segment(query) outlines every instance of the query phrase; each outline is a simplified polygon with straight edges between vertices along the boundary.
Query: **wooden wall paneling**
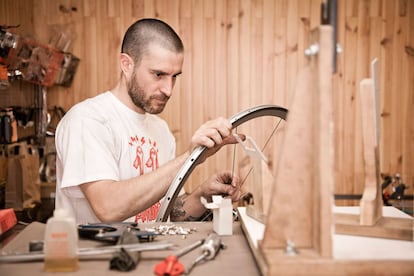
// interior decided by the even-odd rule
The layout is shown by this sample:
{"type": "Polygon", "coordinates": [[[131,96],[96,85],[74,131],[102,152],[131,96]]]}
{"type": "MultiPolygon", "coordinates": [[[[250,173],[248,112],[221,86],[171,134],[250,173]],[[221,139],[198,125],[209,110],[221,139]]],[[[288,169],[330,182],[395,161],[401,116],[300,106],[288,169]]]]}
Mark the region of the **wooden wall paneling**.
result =
{"type": "MultiPolygon", "coordinates": [[[[336,182],[335,192],[340,193],[351,194],[356,193],[354,183],[355,152],[354,150],[355,146],[354,129],[356,118],[355,112],[354,112],[356,104],[356,85],[358,82],[355,69],[357,46],[358,18],[358,0],[353,0],[349,1],[345,1],[345,25],[346,29],[343,40],[344,44],[344,50],[343,54],[344,58],[344,93],[345,99],[342,105],[347,107],[347,112],[342,113],[343,124],[342,135],[337,136],[339,141],[343,141],[343,147],[337,150],[343,151],[343,160],[337,160],[341,163],[337,165],[342,175],[336,182]]],[[[352,201],[344,201],[344,205],[352,204],[352,201]]],[[[343,11],[339,10],[339,14],[343,11]]]]}
{"type": "MultiPolygon", "coordinates": [[[[387,38],[387,26],[389,23],[386,18],[385,11],[385,0],[379,4],[381,4],[381,10],[380,17],[382,21],[382,27],[381,38],[379,42],[376,47],[379,48],[380,54],[378,62],[379,78],[378,83],[379,87],[380,101],[380,142],[379,147],[380,169],[380,173],[386,173],[387,171],[386,167],[387,163],[385,158],[386,154],[386,142],[387,137],[385,136],[386,114],[388,108],[386,101],[387,86],[388,73],[389,73],[387,68],[388,64],[387,62],[390,58],[389,51],[386,50],[389,46],[389,38],[387,38]]],[[[375,46],[376,45],[372,45],[374,49],[375,46]]]]}
{"type": "MultiPolygon", "coordinates": [[[[203,91],[199,94],[202,94],[204,98],[204,105],[205,107],[203,119],[204,121],[210,119],[216,118],[218,116],[226,117],[226,99],[226,92],[221,91],[221,92],[216,89],[216,76],[215,72],[219,67],[215,60],[216,48],[215,50],[216,40],[216,23],[214,6],[215,8],[215,3],[211,1],[208,2],[204,2],[203,9],[203,14],[204,28],[203,32],[204,36],[204,45],[205,45],[203,57],[203,63],[205,68],[203,77],[205,81],[203,91]],[[213,95],[222,101],[216,106],[216,100],[213,95]]],[[[203,166],[202,164],[203,172],[202,181],[216,171],[222,169],[228,169],[227,164],[229,164],[228,160],[227,147],[225,147],[203,166]]],[[[192,183],[198,186],[199,183],[192,183]]],[[[200,126],[203,122],[203,121],[199,122],[200,126]]]]}
{"type": "MultiPolygon", "coordinates": [[[[213,61],[215,67],[211,70],[215,77],[207,81],[215,80],[214,90],[208,92],[213,104],[210,116],[214,117],[221,116],[226,117],[231,116],[232,111],[229,109],[228,102],[232,101],[236,102],[240,100],[241,95],[240,91],[232,91],[230,82],[229,67],[227,69],[228,59],[235,59],[235,54],[230,54],[231,47],[237,47],[234,40],[237,41],[238,33],[243,28],[238,23],[230,27],[233,23],[233,20],[238,20],[237,17],[231,16],[239,12],[236,10],[231,13],[229,9],[239,9],[238,5],[234,6],[233,4],[238,2],[215,1],[214,18],[215,29],[214,33],[214,54],[213,61]],[[231,31],[232,40],[228,37],[231,31]]],[[[210,165],[209,172],[211,173],[218,170],[225,169],[231,170],[230,166],[231,162],[229,158],[230,154],[229,151],[231,147],[227,146],[220,150],[211,161],[213,165],[210,165]]],[[[239,76],[239,67],[233,67],[234,72],[232,72],[233,76],[239,76]]],[[[241,49],[238,49],[238,53],[241,53],[241,49]]],[[[213,48],[209,47],[211,52],[213,48]]],[[[241,62],[238,59],[237,63],[241,62]]]]}
{"type": "MultiPolygon", "coordinates": [[[[298,0],[291,1],[287,1],[287,23],[286,28],[287,46],[286,50],[287,52],[286,69],[287,74],[286,76],[287,80],[286,87],[286,92],[289,95],[294,91],[295,87],[295,83],[297,76],[297,63],[298,55],[297,51],[298,47],[298,13],[298,0]]],[[[287,104],[287,108],[289,108],[290,102],[287,104]]]]}
{"type": "Polygon", "coordinates": [[[107,0],[107,13],[108,17],[119,17],[121,14],[121,9],[122,5],[121,1],[115,0],[107,0]]]}
{"type": "MultiPolygon", "coordinates": [[[[239,15],[238,22],[240,30],[238,34],[239,52],[239,67],[237,73],[239,77],[239,89],[236,94],[239,110],[233,110],[231,115],[239,111],[249,108],[254,100],[256,94],[260,92],[252,80],[252,79],[258,76],[252,74],[253,69],[252,69],[255,52],[259,51],[256,44],[252,38],[252,35],[254,31],[255,3],[253,1],[245,0],[241,0],[239,3],[239,15]]],[[[246,173],[244,170],[240,170],[243,163],[245,154],[241,147],[231,147],[229,153],[231,157],[235,153],[235,161],[231,161],[236,171],[244,181],[243,186],[243,192],[250,190],[250,178],[246,178],[246,173]]],[[[251,135],[251,131],[248,125],[244,124],[236,129],[235,132],[251,135]]]]}
{"type": "Polygon", "coordinates": [[[239,39],[239,43],[242,47],[239,47],[239,67],[238,71],[239,81],[240,86],[238,91],[239,103],[240,108],[244,109],[248,108],[252,101],[253,94],[257,92],[255,88],[251,84],[250,80],[252,77],[250,63],[251,58],[251,54],[255,49],[250,36],[251,30],[251,10],[252,2],[249,0],[240,0],[240,13],[239,24],[240,28],[239,39]]]}
{"type": "MultiPolygon", "coordinates": [[[[191,71],[188,71],[188,75],[192,80],[190,91],[185,91],[188,98],[189,105],[185,108],[190,108],[188,116],[192,119],[185,122],[187,118],[184,118],[183,127],[186,126],[190,128],[191,136],[197,128],[202,124],[205,111],[204,94],[206,93],[204,90],[203,75],[204,77],[203,57],[205,49],[204,45],[203,22],[203,4],[200,0],[192,2],[192,15],[191,19],[192,29],[190,40],[186,43],[191,43],[191,55],[187,56],[191,59],[191,71]]],[[[203,171],[207,167],[203,166],[198,168],[193,172],[190,180],[187,186],[195,187],[199,184],[199,180],[204,178],[203,171]],[[191,180],[195,178],[195,181],[191,180]]]]}
{"type": "MultiPolygon", "coordinates": [[[[383,5],[382,3],[384,0],[370,0],[370,11],[369,16],[372,17],[381,17],[383,10],[383,5]]],[[[386,1],[388,0],[385,0],[386,1]]]]}
{"type": "Polygon", "coordinates": [[[186,14],[189,9],[191,12],[191,3],[187,2],[180,4],[180,27],[179,27],[181,38],[184,44],[184,55],[183,74],[180,76],[179,81],[181,90],[180,99],[174,99],[179,101],[181,106],[180,113],[176,115],[178,117],[180,124],[181,141],[177,141],[177,153],[179,154],[187,149],[189,145],[193,130],[190,126],[192,126],[192,104],[190,100],[190,96],[194,92],[192,88],[192,81],[191,72],[193,71],[192,62],[192,54],[193,48],[191,43],[192,31],[193,27],[191,13],[186,14]]]}
{"type": "MultiPolygon", "coordinates": [[[[335,183],[334,192],[343,194],[347,192],[341,190],[344,176],[342,165],[345,157],[343,148],[344,142],[343,136],[344,124],[344,120],[343,103],[345,102],[346,92],[344,87],[345,77],[344,70],[345,61],[343,52],[342,53],[337,54],[337,72],[333,76],[333,108],[334,130],[334,148],[335,152],[334,157],[334,167],[335,183]]],[[[347,26],[345,13],[346,1],[338,1],[337,42],[343,50],[345,46],[345,37],[347,26]]],[[[339,205],[343,205],[343,202],[334,202],[339,205]]]]}
{"type": "Polygon", "coordinates": [[[239,64],[239,10],[240,8],[238,0],[231,0],[227,2],[227,37],[226,54],[227,52],[226,66],[225,70],[228,72],[225,75],[227,79],[227,85],[226,89],[222,95],[218,95],[223,98],[223,103],[227,108],[226,112],[223,116],[227,116],[232,113],[239,108],[238,107],[239,98],[244,96],[239,94],[239,84],[237,76],[238,72],[239,64]]]}
{"type": "MultiPolygon", "coordinates": [[[[309,35],[311,31],[310,26],[310,16],[311,8],[310,10],[311,1],[307,1],[299,0],[298,3],[298,27],[297,50],[297,68],[296,77],[300,71],[304,69],[309,62],[308,58],[305,55],[305,49],[309,47],[310,45],[309,35]]],[[[297,83],[297,80],[294,82],[297,83]]]]}
{"type": "Polygon", "coordinates": [[[84,16],[87,17],[92,17],[96,16],[96,8],[97,0],[89,0],[87,1],[83,1],[84,9],[84,16]]]}
{"type": "Polygon", "coordinates": [[[384,146],[381,147],[382,160],[382,168],[384,173],[394,173],[390,165],[391,160],[389,158],[389,146],[386,146],[391,144],[391,136],[389,132],[391,128],[391,120],[392,104],[391,106],[392,98],[392,93],[389,92],[392,91],[392,83],[391,72],[394,61],[392,52],[393,38],[394,7],[389,1],[384,1],[384,19],[387,23],[385,27],[383,41],[382,39],[381,44],[384,49],[385,53],[383,63],[381,66],[384,72],[384,78],[381,82],[381,88],[383,91],[383,96],[382,123],[381,128],[382,132],[381,141],[384,146]]]}
{"type": "MultiPolygon", "coordinates": [[[[265,92],[265,80],[269,72],[263,69],[266,63],[267,55],[265,47],[265,37],[272,36],[272,33],[264,32],[270,30],[264,27],[264,20],[263,1],[254,1],[251,6],[251,35],[250,39],[252,39],[250,61],[251,66],[250,69],[252,73],[250,78],[252,98],[249,106],[263,104],[264,102],[263,96],[265,92]]],[[[264,134],[266,129],[263,124],[264,119],[258,120],[256,124],[250,126],[246,131],[256,142],[259,146],[259,148],[262,148],[264,144],[264,134]]],[[[253,178],[253,175],[249,176],[253,178]]]]}
{"type": "MultiPolygon", "coordinates": [[[[356,83],[359,84],[361,80],[369,76],[370,61],[369,56],[369,31],[370,33],[369,24],[369,0],[363,0],[358,2],[358,17],[357,24],[358,22],[356,59],[357,65],[354,69],[356,72],[356,83]]],[[[365,112],[361,108],[360,100],[359,85],[356,85],[355,104],[353,111],[355,115],[355,120],[353,125],[354,135],[354,150],[355,154],[353,179],[354,191],[359,194],[362,193],[364,185],[364,162],[363,155],[362,132],[362,121],[361,112],[365,112]]]]}
{"type": "MultiPolygon", "coordinates": [[[[287,107],[290,102],[290,98],[294,94],[287,90],[287,72],[286,68],[287,56],[287,37],[286,33],[287,23],[286,10],[287,4],[285,0],[279,0],[275,2],[274,13],[274,48],[274,69],[273,76],[274,80],[273,84],[274,86],[272,94],[273,94],[273,103],[280,106],[287,107]]],[[[274,152],[269,164],[272,173],[275,172],[276,165],[278,162],[280,154],[280,150],[283,145],[283,139],[285,130],[283,125],[280,125],[272,141],[270,150],[274,152]]]]}
{"type": "MultiPolygon", "coordinates": [[[[274,78],[275,64],[275,34],[274,30],[275,18],[275,1],[263,1],[262,5],[263,23],[262,47],[263,51],[263,62],[262,66],[263,78],[262,77],[263,83],[261,94],[261,101],[257,104],[275,104],[274,78]]],[[[275,120],[274,118],[266,118],[266,117],[261,120],[260,130],[258,140],[260,147],[263,148],[270,134],[270,130],[265,126],[270,126],[274,124],[275,120]]],[[[271,172],[273,172],[273,164],[275,164],[276,147],[274,145],[277,137],[272,137],[272,143],[268,143],[265,150],[263,151],[268,160],[268,166],[271,172]]],[[[268,202],[266,194],[264,202],[268,202]]],[[[267,214],[267,209],[262,210],[267,214]]],[[[272,187],[271,185],[262,187],[272,187]]]]}
{"type": "MultiPolygon", "coordinates": [[[[124,1],[120,1],[120,24],[119,28],[118,33],[122,41],[125,32],[129,26],[139,18],[142,18],[144,13],[143,5],[143,1],[139,0],[122,0],[124,1]]],[[[117,74],[119,77],[121,71],[118,64],[117,69],[117,74]]],[[[120,50],[121,45],[118,45],[118,46],[120,50]]]]}
{"type": "Polygon", "coordinates": [[[97,69],[96,76],[98,87],[97,94],[113,88],[118,80],[120,75],[116,74],[118,66],[118,58],[120,50],[121,38],[118,30],[119,22],[118,17],[109,16],[114,12],[109,10],[109,1],[98,1],[97,4],[96,31],[95,29],[97,45],[96,46],[96,63],[97,69]]]}
{"type": "MultiPolygon", "coordinates": [[[[401,82],[401,90],[405,92],[402,99],[401,118],[402,116],[402,127],[401,131],[402,135],[401,140],[402,147],[401,158],[402,162],[401,167],[401,175],[404,182],[408,187],[407,193],[413,195],[414,181],[414,176],[409,173],[413,171],[414,157],[414,122],[412,118],[414,118],[414,67],[414,51],[412,51],[410,56],[407,46],[410,45],[412,50],[414,49],[414,40],[412,37],[414,33],[412,30],[414,28],[414,24],[410,25],[410,21],[409,17],[404,17],[404,39],[402,47],[404,48],[404,53],[402,57],[402,75],[408,76],[407,81],[401,82]]],[[[410,4],[414,7],[414,2],[410,4]]],[[[412,18],[414,16],[414,12],[411,15],[412,18]]]]}
{"type": "Polygon", "coordinates": [[[274,64],[275,68],[274,76],[275,104],[277,104],[286,107],[288,106],[289,100],[286,83],[287,83],[286,77],[287,75],[286,69],[287,51],[287,45],[286,30],[287,26],[286,11],[286,4],[285,0],[278,0],[275,4],[275,23],[274,27],[275,39],[275,50],[274,48],[275,56],[275,60],[274,64]]]}
{"type": "Polygon", "coordinates": [[[9,15],[7,1],[0,1],[0,21],[1,25],[6,25],[7,21],[9,21],[9,15]]]}
{"type": "Polygon", "coordinates": [[[84,20],[84,31],[82,39],[83,43],[87,46],[84,52],[82,63],[84,66],[84,71],[87,77],[84,79],[85,83],[84,82],[85,88],[76,93],[76,102],[82,101],[84,99],[96,95],[100,92],[99,87],[98,71],[99,71],[97,58],[97,48],[101,44],[97,40],[97,21],[96,17],[86,17],[84,20]]]}
{"type": "MultiPolygon", "coordinates": [[[[226,103],[224,98],[227,92],[227,84],[228,78],[226,74],[227,46],[227,32],[228,28],[227,13],[227,5],[225,1],[219,0],[215,2],[215,13],[214,18],[215,22],[214,31],[215,36],[214,39],[214,49],[215,47],[214,57],[212,61],[215,65],[214,72],[215,87],[215,91],[209,91],[209,95],[214,102],[216,112],[215,116],[228,116],[226,103]]],[[[242,52],[240,56],[243,56],[242,52]]]]}
{"type": "MultiPolygon", "coordinates": [[[[231,25],[232,17],[227,13],[232,9],[237,9],[233,12],[237,12],[238,6],[232,6],[235,2],[217,1],[210,3],[214,6],[210,6],[205,3],[204,8],[204,17],[209,30],[207,32],[210,36],[211,42],[207,36],[205,44],[209,46],[204,49],[209,52],[210,57],[206,55],[204,61],[206,64],[206,82],[214,81],[215,83],[211,86],[214,90],[206,90],[205,95],[210,103],[205,111],[204,120],[212,119],[218,116],[226,117],[231,113],[230,106],[239,93],[231,89],[230,76],[226,73],[230,70],[228,67],[228,60],[233,58],[238,54],[232,54],[228,46],[234,44],[229,37],[230,32],[233,38],[237,36],[238,29],[237,24],[231,25]]],[[[216,154],[203,165],[203,180],[215,172],[224,169],[230,170],[229,147],[225,147],[216,154]]],[[[237,72],[232,72],[233,75],[237,75],[237,72]]]]}
{"type": "MultiPolygon", "coordinates": [[[[55,10],[49,5],[47,1],[43,0],[40,1],[34,1],[33,5],[33,9],[36,15],[41,15],[39,16],[34,16],[33,19],[33,31],[32,36],[35,36],[38,41],[39,39],[39,42],[47,43],[49,39],[49,24],[56,24],[59,22],[50,23],[51,21],[47,19],[46,15],[50,12],[56,13],[60,13],[57,5],[55,10]]],[[[58,17],[54,17],[55,19],[58,17]]]]}
{"type": "MultiPolygon", "coordinates": [[[[356,60],[357,30],[357,18],[353,17],[345,17],[345,30],[343,38],[339,37],[339,41],[342,41],[342,45],[344,50],[339,59],[343,61],[343,80],[342,84],[343,88],[343,95],[338,95],[342,105],[347,107],[346,112],[340,115],[338,119],[341,120],[341,128],[335,128],[338,132],[336,135],[338,142],[338,147],[335,153],[342,157],[342,159],[337,159],[338,163],[337,166],[339,170],[338,174],[339,178],[336,181],[335,193],[339,193],[350,194],[354,192],[353,181],[353,173],[348,172],[353,172],[354,164],[354,137],[353,137],[355,121],[355,113],[353,112],[355,104],[356,83],[354,61],[356,60]]],[[[346,204],[350,202],[345,202],[346,204]]]]}
{"type": "Polygon", "coordinates": [[[128,21],[131,18],[136,18],[136,19],[144,17],[144,0],[125,0],[121,1],[123,8],[123,10],[121,15],[124,19],[124,29],[126,29],[130,24],[128,21]],[[127,24],[125,24],[125,20],[127,20],[127,24]]]}
{"type": "MultiPolygon", "coordinates": [[[[154,9],[155,13],[154,16],[161,19],[166,21],[169,22],[169,20],[173,20],[173,18],[169,18],[167,13],[168,13],[169,4],[168,1],[154,1],[153,6],[154,4],[154,9]]],[[[172,25],[172,22],[171,23],[172,25]]]]}
{"type": "MultiPolygon", "coordinates": [[[[217,81],[215,93],[209,95],[209,97],[216,97],[213,101],[215,105],[214,113],[210,113],[213,119],[218,116],[229,117],[233,112],[233,104],[237,102],[241,96],[237,81],[235,83],[234,76],[239,75],[239,51],[238,46],[239,25],[238,21],[239,5],[238,1],[216,1],[215,17],[217,29],[215,31],[215,44],[216,48],[215,55],[215,80],[217,81]],[[233,66],[229,63],[234,62],[233,66]]],[[[212,173],[216,171],[225,169],[231,171],[231,166],[232,162],[231,157],[231,147],[227,146],[220,150],[209,162],[209,170],[204,172],[204,177],[208,177],[212,173]]]]}
{"type": "Polygon", "coordinates": [[[414,118],[414,45],[414,1],[409,1],[407,8],[407,24],[405,27],[406,32],[405,55],[403,62],[407,79],[404,83],[403,91],[407,91],[407,95],[404,101],[406,105],[405,110],[406,129],[404,131],[404,139],[403,137],[404,151],[403,175],[405,183],[409,186],[408,193],[412,195],[414,188],[414,174],[412,173],[414,165],[414,120],[411,119],[414,118]]]}
{"type": "Polygon", "coordinates": [[[192,4],[193,0],[179,0],[180,4],[180,9],[179,18],[191,18],[192,14],[192,4]]]}
{"type": "Polygon", "coordinates": [[[311,1],[303,1],[299,0],[298,3],[298,48],[297,46],[298,52],[298,70],[303,69],[308,62],[304,53],[306,48],[310,45],[309,41],[310,25],[310,7],[311,1]]]}
{"type": "Polygon", "coordinates": [[[49,95],[55,93],[59,94],[59,100],[53,102],[49,100],[49,104],[54,103],[57,105],[61,106],[67,111],[75,103],[82,99],[81,97],[87,97],[92,94],[99,92],[97,91],[90,91],[94,88],[90,86],[90,79],[92,76],[92,84],[94,79],[92,75],[96,72],[88,71],[89,66],[87,58],[87,52],[92,49],[85,43],[89,40],[85,40],[89,35],[92,30],[85,27],[88,23],[89,17],[83,16],[84,12],[82,2],[75,4],[78,10],[77,14],[73,21],[74,27],[76,34],[76,38],[72,52],[76,56],[80,59],[80,61],[73,81],[71,87],[67,88],[54,88],[49,91],[49,95]]]}
{"type": "Polygon", "coordinates": [[[167,8],[165,12],[168,19],[168,21],[177,33],[181,32],[180,31],[179,27],[180,17],[180,0],[171,0],[166,3],[167,8]]]}
{"type": "MultiPolygon", "coordinates": [[[[314,29],[320,25],[321,23],[321,4],[325,1],[321,0],[311,0],[310,7],[310,30],[314,29]]],[[[343,15],[343,12],[339,12],[343,9],[338,8],[338,16],[343,15]]],[[[340,7],[344,1],[338,1],[338,7],[340,7]]],[[[338,19],[338,23],[340,22],[338,19]]],[[[339,31],[339,30],[340,29],[336,30],[339,31]]]]}
{"type": "Polygon", "coordinates": [[[402,125],[403,121],[401,109],[403,104],[402,99],[404,99],[404,93],[401,89],[402,82],[397,79],[403,74],[402,68],[404,45],[404,40],[403,30],[401,29],[402,21],[399,12],[399,6],[402,2],[399,0],[393,9],[394,17],[392,34],[393,32],[392,45],[393,61],[390,73],[391,79],[391,86],[389,91],[386,91],[386,93],[392,94],[396,91],[401,91],[402,93],[399,98],[391,96],[391,100],[387,104],[391,106],[391,125],[394,130],[393,132],[386,131],[386,135],[390,135],[391,139],[391,143],[386,145],[388,149],[389,153],[388,157],[391,162],[390,163],[391,172],[402,173],[401,168],[402,170],[402,140],[401,131],[403,127],[402,125]],[[394,55],[399,51],[400,55],[394,55]]]}
{"type": "Polygon", "coordinates": [[[215,9],[216,5],[215,1],[204,1],[203,11],[204,17],[205,18],[214,19],[215,17],[215,9]]]}
{"type": "MultiPolygon", "coordinates": [[[[271,1],[263,1],[262,6],[263,23],[262,42],[262,52],[263,50],[262,59],[262,88],[260,100],[256,104],[275,104],[277,98],[275,88],[275,62],[276,58],[275,53],[275,23],[276,19],[275,8],[276,10],[275,2],[271,1]]],[[[260,148],[263,149],[266,144],[266,148],[262,151],[268,159],[268,166],[271,172],[273,173],[275,161],[278,155],[276,142],[279,135],[280,128],[276,135],[271,136],[272,128],[276,123],[275,118],[265,117],[259,121],[260,132],[258,132],[252,126],[252,132],[255,133],[255,138],[260,148]],[[269,138],[271,142],[266,143],[269,138]]]]}
{"type": "Polygon", "coordinates": [[[404,176],[403,167],[404,157],[404,152],[409,153],[404,148],[403,133],[407,126],[403,123],[407,122],[404,117],[404,106],[407,104],[403,101],[407,98],[409,91],[407,90],[403,90],[403,85],[404,81],[401,81],[400,76],[407,75],[408,72],[404,72],[404,48],[406,40],[405,39],[405,32],[409,30],[403,26],[406,26],[407,19],[405,1],[399,1],[395,8],[394,34],[393,45],[393,53],[401,53],[398,55],[394,56],[393,66],[392,68],[393,84],[392,91],[386,91],[393,94],[397,91],[401,91],[400,97],[393,96],[392,109],[392,125],[393,131],[391,135],[393,141],[390,150],[391,155],[390,158],[394,165],[393,171],[400,173],[403,178],[404,176]]]}
{"type": "MultiPolygon", "coordinates": [[[[50,25],[60,23],[63,18],[62,14],[66,7],[67,7],[68,1],[62,0],[58,0],[60,1],[44,1],[46,10],[44,12],[46,16],[43,18],[45,19],[47,24],[50,25]]],[[[48,25],[45,25],[44,24],[43,29],[48,29],[44,27],[48,25]]]]}
{"type": "MultiPolygon", "coordinates": [[[[345,11],[346,18],[347,17],[358,17],[358,4],[359,0],[347,0],[343,2],[346,2],[345,11]]],[[[339,2],[341,2],[340,0],[339,2]]]]}
{"type": "Polygon", "coordinates": [[[209,116],[216,117],[218,113],[216,103],[214,97],[212,97],[216,90],[215,68],[217,68],[215,61],[215,36],[215,19],[211,17],[204,17],[205,25],[205,43],[207,50],[204,55],[204,62],[206,69],[203,77],[206,81],[205,82],[205,88],[202,93],[205,98],[205,103],[207,107],[209,112],[209,116]]]}
{"type": "Polygon", "coordinates": [[[386,1],[384,3],[384,16],[387,23],[385,27],[385,36],[382,42],[385,52],[385,63],[384,67],[385,72],[384,89],[383,126],[383,135],[382,139],[383,145],[383,172],[390,174],[401,173],[402,152],[401,145],[401,137],[398,137],[402,130],[402,115],[401,111],[402,97],[405,92],[401,88],[402,80],[400,76],[403,74],[401,66],[403,61],[401,55],[404,50],[404,45],[400,16],[400,7],[397,5],[402,3],[400,2],[393,4],[386,1]],[[401,91],[399,97],[395,97],[396,91],[401,91]],[[395,53],[401,53],[398,55],[395,53]]]}
{"type": "Polygon", "coordinates": [[[257,104],[261,103],[262,98],[263,84],[263,80],[265,72],[263,70],[263,65],[265,57],[263,46],[263,12],[262,8],[263,8],[261,1],[253,1],[251,7],[251,33],[250,38],[252,42],[251,44],[250,63],[250,69],[252,73],[250,78],[251,96],[251,104],[257,104]]]}
{"type": "Polygon", "coordinates": [[[156,9],[155,7],[156,1],[150,0],[144,0],[144,16],[147,17],[156,17],[159,15],[156,13],[156,9]]]}

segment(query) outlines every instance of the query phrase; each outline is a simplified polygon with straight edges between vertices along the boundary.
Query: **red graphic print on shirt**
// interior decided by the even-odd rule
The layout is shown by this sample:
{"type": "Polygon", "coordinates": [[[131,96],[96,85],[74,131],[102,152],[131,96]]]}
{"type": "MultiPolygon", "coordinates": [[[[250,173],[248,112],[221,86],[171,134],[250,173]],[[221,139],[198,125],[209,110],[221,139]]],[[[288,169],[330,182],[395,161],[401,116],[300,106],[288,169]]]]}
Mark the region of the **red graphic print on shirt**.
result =
{"type": "Polygon", "coordinates": [[[153,144],[149,151],[149,157],[147,161],[146,160],[146,165],[147,167],[152,169],[152,171],[159,167],[158,160],[158,151],[156,147],[156,143],[153,143],[153,144]]]}
{"type": "Polygon", "coordinates": [[[158,202],[157,203],[135,216],[135,222],[142,222],[142,223],[154,221],[156,218],[162,203],[158,202]]]}
{"type": "Polygon", "coordinates": [[[135,160],[133,164],[134,168],[139,170],[140,174],[138,175],[142,175],[144,174],[143,159],[143,152],[141,146],[137,146],[136,149],[136,156],[135,160]]]}
{"type": "MultiPolygon", "coordinates": [[[[145,167],[151,171],[155,170],[159,167],[158,152],[157,143],[149,138],[144,137],[140,137],[138,135],[134,136],[131,136],[129,140],[129,144],[135,151],[135,158],[132,164],[133,167],[139,171],[139,175],[143,175],[145,173],[144,168],[144,159],[145,161],[145,167]]],[[[158,214],[159,210],[161,206],[160,202],[154,203],[154,205],[135,216],[135,222],[145,222],[154,221],[158,214]]]]}

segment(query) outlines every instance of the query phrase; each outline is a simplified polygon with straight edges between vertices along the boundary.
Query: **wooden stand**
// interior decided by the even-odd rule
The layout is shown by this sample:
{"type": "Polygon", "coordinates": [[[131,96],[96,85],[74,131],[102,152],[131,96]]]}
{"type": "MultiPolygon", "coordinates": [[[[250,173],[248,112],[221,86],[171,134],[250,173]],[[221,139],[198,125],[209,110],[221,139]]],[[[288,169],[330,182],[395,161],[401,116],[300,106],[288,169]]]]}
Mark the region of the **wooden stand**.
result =
{"type": "Polygon", "coordinates": [[[364,153],[365,175],[365,189],[360,204],[361,209],[360,224],[363,225],[375,225],[378,220],[382,217],[382,192],[380,188],[379,162],[376,123],[376,109],[373,79],[364,79],[360,85],[360,96],[362,108],[362,122],[364,153]]]}
{"type": "MultiPolygon", "coordinates": [[[[257,248],[252,248],[258,264],[263,275],[368,275],[388,275],[391,267],[394,274],[409,274],[414,275],[414,260],[354,259],[335,259],[333,253],[333,244],[334,226],[333,214],[334,160],[332,98],[332,28],[328,26],[322,26],[311,33],[311,39],[319,48],[318,54],[310,57],[310,64],[300,75],[292,104],[289,108],[289,114],[283,149],[275,175],[273,189],[268,218],[264,229],[263,240],[258,242],[257,248]]],[[[246,227],[242,220],[242,226],[246,227]]]]}
{"type": "Polygon", "coordinates": [[[360,84],[360,90],[362,110],[363,143],[364,147],[365,179],[365,187],[363,196],[360,202],[360,215],[335,214],[336,233],[344,234],[388,238],[413,241],[413,220],[401,218],[387,218],[382,216],[382,192],[380,186],[379,167],[378,144],[376,118],[376,109],[374,83],[372,79],[364,79],[360,84]]]}

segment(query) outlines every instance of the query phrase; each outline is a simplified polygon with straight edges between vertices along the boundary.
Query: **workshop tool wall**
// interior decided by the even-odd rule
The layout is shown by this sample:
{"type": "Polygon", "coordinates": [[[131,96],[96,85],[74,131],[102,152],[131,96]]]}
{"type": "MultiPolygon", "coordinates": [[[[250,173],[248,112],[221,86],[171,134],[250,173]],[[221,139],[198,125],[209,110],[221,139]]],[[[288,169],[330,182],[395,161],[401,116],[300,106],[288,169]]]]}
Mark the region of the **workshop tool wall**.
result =
{"type": "MultiPolygon", "coordinates": [[[[178,152],[185,150],[195,129],[206,120],[218,116],[228,117],[246,108],[261,104],[276,104],[288,108],[297,78],[297,73],[308,63],[304,52],[309,46],[309,31],[320,24],[320,5],[323,0],[232,0],[228,1],[172,0],[135,1],[119,0],[52,1],[45,0],[0,0],[0,24],[21,26],[11,31],[33,34],[40,42],[48,42],[51,27],[58,24],[72,27],[77,36],[73,50],[81,61],[71,87],[53,87],[48,90],[48,104],[61,106],[66,110],[76,103],[112,87],[120,75],[117,60],[121,39],[126,28],[135,20],[144,17],[155,17],[165,20],[173,26],[182,37],[185,47],[185,57],[183,74],[178,81],[174,94],[162,117],[168,121],[177,140],[178,152]]],[[[362,144],[361,115],[359,100],[359,82],[370,75],[370,63],[373,58],[379,58],[379,83],[381,99],[381,124],[382,134],[380,143],[381,173],[393,175],[400,173],[411,195],[414,189],[414,102],[414,0],[338,0],[338,40],[343,52],[338,56],[337,71],[333,78],[336,186],[335,193],[344,194],[362,194],[364,175],[362,144]]],[[[233,159],[233,148],[227,147],[213,159],[196,170],[186,188],[190,190],[211,172],[219,168],[231,168],[233,159]]],[[[262,131],[267,128],[264,122],[250,129],[259,135],[258,144],[263,144],[262,131]]],[[[277,145],[267,155],[273,167],[277,162],[277,145]]],[[[0,102],[5,98],[5,92],[0,91],[0,102]]]]}

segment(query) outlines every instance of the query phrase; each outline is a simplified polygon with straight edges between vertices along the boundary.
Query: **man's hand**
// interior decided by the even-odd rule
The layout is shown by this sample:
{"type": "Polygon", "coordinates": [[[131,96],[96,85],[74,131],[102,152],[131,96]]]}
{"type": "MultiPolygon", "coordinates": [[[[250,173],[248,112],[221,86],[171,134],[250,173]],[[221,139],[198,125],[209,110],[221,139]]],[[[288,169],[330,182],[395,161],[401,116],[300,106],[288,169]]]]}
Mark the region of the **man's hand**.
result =
{"type": "Polygon", "coordinates": [[[203,197],[209,201],[212,201],[212,195],[221,195],[228,198],[231,198],[234,203],[240,200],[240,181],[239,177],[233,175],[228,171],[223,171],[213,175],[200,185],[191,194],[180,197],[176,200],[172,211],[170,215],[171,221],[196,220],[206,212],[206,208],[201,202],[200,198],[203,197]]]}
{"type": "Polygon", "coordinates": [[[213,175],[208,179],[199,187],[201,191],[202,196],[211,202],[213,195],[221,195],[231,198],[233,202],[239,201],[240,197],[240,179],[238,176],[232,175],[230,171],[222,171],[213,175]]]}
{"type": "MultiPolygon", "coordinates": [[[[204,146],[208,149],[206,154],[204,155],[204,159],[199,161],[204,162],[206,158],[214,154],[223,146],[227,144],[234,144],[238,142],[232,134],[232,126],[229,120],[220,117],[213,120],[208,121],[201,126],[194,134],[191,140],[190,153],[198,146],[204,146]]],[[[244,140],[245,136],[241,134],[237,134],[244,140]]]]}

